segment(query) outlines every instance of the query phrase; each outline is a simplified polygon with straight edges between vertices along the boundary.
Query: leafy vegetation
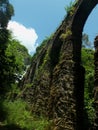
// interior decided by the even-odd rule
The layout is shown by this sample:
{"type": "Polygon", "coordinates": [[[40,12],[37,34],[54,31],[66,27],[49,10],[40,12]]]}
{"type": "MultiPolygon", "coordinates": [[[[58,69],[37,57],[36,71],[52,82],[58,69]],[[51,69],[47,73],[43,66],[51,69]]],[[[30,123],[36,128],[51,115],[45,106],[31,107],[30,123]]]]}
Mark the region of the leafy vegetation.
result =
{"type": "Polygon", "coordinates": [[[6,120],[4,121],[5,125],[10,124],[8,125],[15,124],[19,126],[21,127],[19,128],[25,128],[27,130],[35,130],[33,129],[39,130],[43,130],[46,125],[48,125],[48,121],[46,120],[42,117],[36,118],[38,117],[32,116],[32,114],[29,109],[26,103],[27,102],[25,102],[20,99],[13,101],[9,101],[5,100],[3,103],[3,105],[5,112],[7,109],[6,116],[6,120]]]}
{"type": "MultiPolygon", "coordinates": [[[[2,84],[1,86],[2,92],[4,88],[4,91],[8,90],[11,86],[11,84],[12,84],[21,79],[22,74],[23,75],[31,61],[31,57],[28,53],[27,49],[16,40],[11,37],[11,35],[8,36],[8,42],[7,40],[6,46],[3,51],[2,47],[3,49],[2,45],[3,46],[1,42],[0,51],[1,56],[0,57],[1,65],[0,65],[2,69],[0,72],[0,73],[2,76],[0,78],[1,82],[2,80],[1,84],[2,84]]],[[[3,92],[1,93],[3,94],[3,92]]]]}
{"type": "Polygon", "coordinates": [[[13,78],[13,72],[12,74],[13,69],[12,69],[13,67],[11,66],[14,66],[14,57],[12,56],[13,57],[8,57],[5,52],[8,46],[9,38],[10,33],[9,32],[6,28],[9,20],[10,20],[12,15],[14,14],[14,10],[12,5],[10,4],[8,0],[1,0],[0,3],[0,68],[2,68],[2,70],[0,72],[0,82],[1,80],[0,91],[1,89],[0,93],[4,93],[6,84],[7,86],[11,84],[12,83],[14,79],[13,78]]]}
{"type": "Polygon", "coordinates": [[[8,23],[8,22],[14,14],[14,10],[13,6],[9,3],[9,0],[0,0],[0,27],[2,28],[6,28],[8,23]]]}
{"type": "Polygon", "coordinates": [[[5,125],[5,126],[14,124],[18,126],[23,129],[30,130],[43,130],[49,123],[45,118],[41,117],[37,117],[34,115],[32,115],[31,110],[30,110],[28,105],[27,104],[27,103],[20,99],[13,101],[5,100],[3,103],[3,110],[6,114],[6,119],[3,119],[5,120],[1,123],[4,125],[5,125]]]}
{"type": "Polygon", "coordinates": [[[15,73],[17,73],[21,74],[25,71],[27,66],[30,65],[31,61],[31,57],[28,53],[27,47],[26,49],[22,44],[21,46],[20,42],[12,38],[11,38],[9,43],[8,44],[8,48],[7,46],[6,52],[5,52],[8,57],[12,57],[12,55],[15,59],[15,65],[16,69],[15,67],[15,73]]]}
{"type": "Polygon", "coordinates": [[[92,44],[89,40],[89,36],[88,35],[84,33],[82,37],[82,47],[86,48],[93,49],[93,45],[92,44]]]}
{"type": "Polygon", "coordinates": [[[68,15],[69,13],[71,17],[72,16],[75,10],[75,5],[77,2],[77,0],[76,0],[73,2],[71,1],[69,5],[65,7],[65,11],[66,11],[68,15]]]}
{"type": "Polygon", "coordinates": [[[85,68],[86,72],[85,73],[85,79],[84,94],[84,102],[85,110],[88,116],[89,124],[89,125],[93,123],[95,115],[94,109],[93,106],[93,100],[94,102],[93,95],[94,81],[94,50],[89,48],[84,48],[83,46],[82,51],[82,63],[85,68]]]}

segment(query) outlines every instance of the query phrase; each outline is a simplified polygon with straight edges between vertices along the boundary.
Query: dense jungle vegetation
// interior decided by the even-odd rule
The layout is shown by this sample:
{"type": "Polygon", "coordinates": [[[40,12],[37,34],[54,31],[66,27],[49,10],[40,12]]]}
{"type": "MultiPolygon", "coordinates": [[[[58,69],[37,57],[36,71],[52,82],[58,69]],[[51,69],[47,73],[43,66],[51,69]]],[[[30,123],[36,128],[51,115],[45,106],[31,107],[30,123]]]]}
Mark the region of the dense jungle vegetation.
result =
{"type": "MultiPolygon", "coordinates": [[[[13,38],[11,32],[6,28],[9,20],[10,20],[12,15],[14,14],[14,10],[12,5],[10,4],[8,0],[1,0],[0,3],[0,129],[3,130],[44,130],[45,127],[51,125],[51,121],[49,121],[44,117],[38,117],[31,112],[31,109],[29,105],[22,99],[17,96],[20,95],[21,91],[19,87],[18,88],[18,84],[30,64],[32,59],[37,55],[44,44],[47,44],[47,39],[44,40],[43,44],[40,45],[36,50],[36,54],[32,57],[28,54],[28,50],[17,40],[13,38]],[[2,10],[6,8],[6,10],[2,10]]],[[[94,115],[93,102],[93,97],[94,77],[94,51],[92,47],[87,43],[90,43],[87,34],[85,34],[83,38],[82,57],[82,64],[85,68],[86,71],[85,80],[84,104],[85,106],[84,108],[87,115],[88,119],[85,119],[85,124],[91,125],[93,122],[94,115]],[[88,121],[89,118],[89,123],[88,121]]]]}

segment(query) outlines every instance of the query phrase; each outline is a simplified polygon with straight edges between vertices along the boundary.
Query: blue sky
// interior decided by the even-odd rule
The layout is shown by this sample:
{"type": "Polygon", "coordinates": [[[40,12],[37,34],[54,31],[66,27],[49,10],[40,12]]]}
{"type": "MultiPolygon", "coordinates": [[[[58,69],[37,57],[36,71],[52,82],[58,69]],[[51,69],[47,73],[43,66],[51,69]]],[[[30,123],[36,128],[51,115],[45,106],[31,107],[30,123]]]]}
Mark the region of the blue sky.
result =
{"type": "MultiPolygon", "coordinates": [[[[23,43],[29,50],[34,52],[36,47],[46,38],[44,37],[51,35],[61,23],[65,15],[66,15],[65,6],[68,6],[71,1],[75,1],[73,0],[9,0],[10,2],[14,7],[15,13],[14,17],[12,17],[12,21],[10,23],[9,28],[12,28],[12,30],[17,30],[13,33],[16,33],[15,37],[19,38],[19,40],[24,42],[25,40],[25,43],[23,43]],[[20,35],[19,33],[18,36],[16,36],[19,31],[20,31],[20,35]],[[26,40],[26,36],[28,36],[27,38],[26,40]],[[31,45],[32,43],[32,47],[31,45]]],[[[98,7],[95,7],[94,11],[92,13],[89,17],[86,23],[84,28],[84,32],[88,33],[90,37],[90,39],[93,43],[94,38],[96,35],[98,31],[98,25],[97,27],[98,19],[97,13],[98,11],[98,7]]]]}

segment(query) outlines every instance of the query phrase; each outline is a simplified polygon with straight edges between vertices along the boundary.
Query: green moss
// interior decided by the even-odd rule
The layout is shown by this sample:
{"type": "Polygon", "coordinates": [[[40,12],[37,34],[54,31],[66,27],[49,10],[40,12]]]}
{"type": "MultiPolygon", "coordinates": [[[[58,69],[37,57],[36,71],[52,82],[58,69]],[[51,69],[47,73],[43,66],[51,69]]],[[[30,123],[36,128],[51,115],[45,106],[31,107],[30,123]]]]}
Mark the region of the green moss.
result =
{"type": "MultiPolygon", "coordinates": [[[[45,69],[47,66],[47,64],[50,60],[49,51],[50,53],[50,48],[48,48],[48,51],[47,49],[44,59],[43,57],[43,62],[42,63],[39,67],[37,71],[36,70],[37,77],[41,77],[40,76],[39,74],[43,74],[44,72],[44,75],[46,70],[45,69]],[[46,66],[46,67],[45,68],[45,66],[46,66]]],[[[48,69],[48,68],[47,67],[47,69],[48,69]]]]}
{"type": "Polygon", "coordinates": [[[72,35],[72,31],[69,29],[67,29],[65,33],[63,33],[60,35],[60,39],[64,40],[65,39],[69,36],[72,35]]]}

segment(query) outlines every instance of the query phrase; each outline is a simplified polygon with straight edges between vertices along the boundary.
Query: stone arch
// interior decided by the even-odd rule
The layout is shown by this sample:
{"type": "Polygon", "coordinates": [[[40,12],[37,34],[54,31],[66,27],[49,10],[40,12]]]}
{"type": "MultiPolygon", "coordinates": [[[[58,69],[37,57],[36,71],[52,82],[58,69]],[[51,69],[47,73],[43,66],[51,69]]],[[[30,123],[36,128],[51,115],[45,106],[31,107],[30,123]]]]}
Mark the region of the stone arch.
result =
{"type": "Polygon", "coordinates": [[[84,25],[89,15],[97,4],[98,4],[98,0],[81,0],[81,3],[80,1],[79,6],[74,16],[72,22],[72,26],[71,24],[72,28],[72,32],[75,34],[73,35],[77,35],[80,34],[83,30],[84,25]]]}
{"type": "Polygon", "coordinates": [[[71,26],[72,36],[74,40],[73,39],[74,47],[74,58],[75,56],[74,60],[78,62],[81,62],[80,55],[78,55],[79,56],[77,58],[77,52],[78,51],[78,53],[79,54],[81,48],[81,42],[82,32],[86,21],[88,17],[94,8],[98,3],[98,0],[81,0],[79,3],[79,5],[77,9],[75,14],[74,15],[73,19],[72,20],[71,26]],[[79,50],[77,50],[77,47],[78,46],[78,49],[79,50]],[[78,42],[78,44],[77,44],[77,40],[78,42]],[[80,45],[79,43],[80,41],[80,45]],[[76,45],[74,45],[76,44],[78,45],[76,45]]]}
{"type": "MultiPolygon", "coordinates": [[[[83,89],[84,83],[84,77],[85,71],[83,67],[81,65],[81,51],[82,39],[81,41],[82,37],[82,32],[86,21],[88,17],[94,8],[98,3],[98,0],[81,0],[80,2],[79,0],[79,5],[72,19],[71,27],[72,35],[73,51],[73,61],[75,62],[74,71],[74,80],[75,84],[74,86],[76,89],[76,99],[77,109],[76,107],[77,111],[77,122],[78,126],[81,126],[76,128],[79,130],[84,128],[82,126],[83,124],[82,123],[84,119],[83,119],[84,117],[80,115],[79,117],[79,113],[82,113],[83,115],[83,102],[84,98],[83,100],[84,94],[83,96],[84,91],[84,87],[83,89]],[[80,96],[81,94],[81,98],[80,96]]],[[[95,126],[91,129],[97,130],[98,128],[98,121],[97,123],[95,122],[95,126]]],[[[96,117],[95,121],[97,120],[98,119],[97,114],[97,112],[95,108],[96,116],[96,117]]],[[[98,104],[94,104],[97,105],[97,106],[94,107],[97,108],[98,105],[98,104]]],[[[95,96],[94,98],[96,98],[95,96]]]]}

